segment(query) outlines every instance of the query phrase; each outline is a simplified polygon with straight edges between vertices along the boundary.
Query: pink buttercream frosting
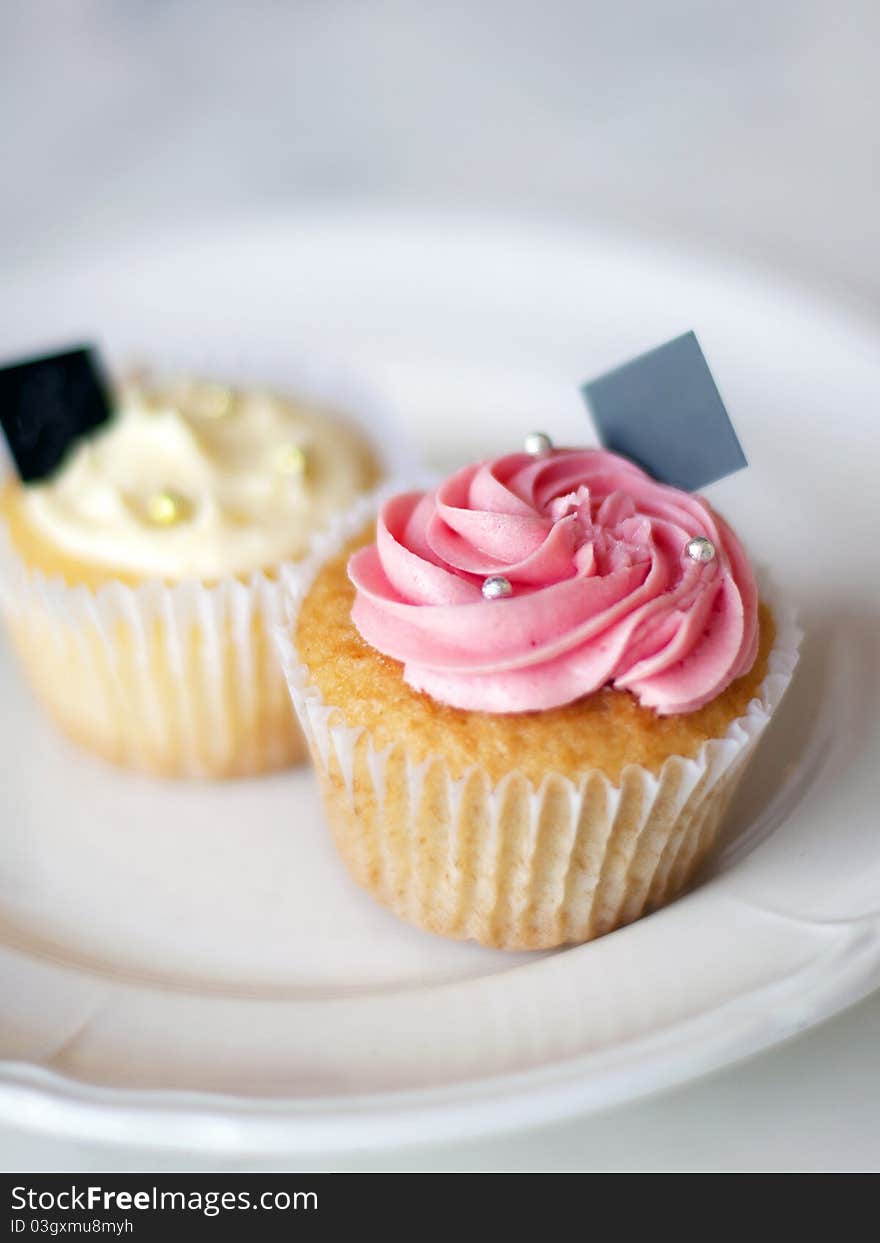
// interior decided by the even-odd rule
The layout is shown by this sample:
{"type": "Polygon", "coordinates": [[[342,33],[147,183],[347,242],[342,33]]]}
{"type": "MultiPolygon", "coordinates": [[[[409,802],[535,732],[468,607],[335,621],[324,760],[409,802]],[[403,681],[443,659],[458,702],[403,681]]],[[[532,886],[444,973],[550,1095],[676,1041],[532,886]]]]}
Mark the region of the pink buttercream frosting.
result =
{"type": "Polygon", "coordinates": [[[439,701],[462,709],[502,713],[542,710],[574,701],[605,686],[628,691],[661,714],[685,713],[703,706],[753,665],[758,645],[757,591],[752,570],[736,535],[702,498],[659,483],[629,461],[607,451],[559,449],[537,457],[522,452],[464,468],[432,491],[396,494],[380,508],[376,542],[353,555],[348,570],[357,592],[351,618],[363,638],[378,651],[403,663],[406,683],[439,701]],[[486,600],[481,589],[486,576],[507,577],[513,589],[508,597],[486,600]],[[685,551],[694,536],[708,537],[717,553],[711,562],[694,561],[685,551]]]}

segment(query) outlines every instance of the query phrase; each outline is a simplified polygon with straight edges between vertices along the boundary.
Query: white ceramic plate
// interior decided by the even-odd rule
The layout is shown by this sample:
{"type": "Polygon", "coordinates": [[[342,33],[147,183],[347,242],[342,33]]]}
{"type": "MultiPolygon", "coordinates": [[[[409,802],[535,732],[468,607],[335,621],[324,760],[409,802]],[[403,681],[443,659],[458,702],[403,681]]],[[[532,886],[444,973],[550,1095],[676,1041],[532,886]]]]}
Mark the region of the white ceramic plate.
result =
{"type": "Polygon", "coordinates": [[[415,439],[438,466],[517,444],[535,426],[569,443],[587,435],[577,382],[690,326],[697,329],[753,465],[710,490],[798,609],[807,636],[800,670],[731,814],[729,846],[702,885],[668,909],[595,944],[551,955],[511,956],[436,939],[400,924],[357,891],[332,855],[308,772],[225,786],[159,784],[111,770],[72,750],[44,725],[5,655],[0,663],[0,760],[3,782],[0,870],[0,1113],[36,1127],[77,1135],[218,1151],[327,1150],[473,1134],[603,1106],[672,1084],[769,1045],[855,1000],[880,980],[880,838],[877,813],[878,721],[877,467],[880,462],[880,349],[868,327],[770,283],[592,233],[545,232],[484,222],[357,214],[260,222],[83,259],[73,268],[15,275],[3,287],[0,327],[4,355],[98,335],[115,357],[258,347],[282,376],[291,347],[346,355],[393,399],[415,439]]]}

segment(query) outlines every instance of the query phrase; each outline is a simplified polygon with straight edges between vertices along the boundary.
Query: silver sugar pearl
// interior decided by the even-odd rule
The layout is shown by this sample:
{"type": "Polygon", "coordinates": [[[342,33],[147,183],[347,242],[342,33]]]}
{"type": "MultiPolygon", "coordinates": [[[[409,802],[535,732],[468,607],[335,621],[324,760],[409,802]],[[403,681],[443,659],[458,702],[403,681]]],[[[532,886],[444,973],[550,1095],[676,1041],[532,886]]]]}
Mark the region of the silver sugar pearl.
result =
{"type": "Polygon", "coordinates": [[[533,456],[540,456],[550,452],[553,447],[552,441],[546,433],[538,431],[534,431],[527,434],[524,441],[524,448],[526,453],[533,456]]]}
{"type": "Polygon", "coordinates": [[[506,577],[498,575],[494,575],[486,578],[482,585],[482,594],[485,599],[490,600],[498,599],[510,596],[512,593],[512,587],[509,581],[506,577]]]}
{"type": "Polygon", "coordinates": [[[309,462],[307,451],[303,446],[291,443],[279,445],[275,453],[273,459],[275,469],[278,474],[294,478],[304,478],[307,474],[309,462]]]}
{"type": "Polygon", "coordinates": [[[714,545],[708,538],[701,536],[696,536],[689,541],[686,546],[686,552],[688,557],[695,561],[705,563],[711,562],[715,558],[716,552],[714,545]]]}

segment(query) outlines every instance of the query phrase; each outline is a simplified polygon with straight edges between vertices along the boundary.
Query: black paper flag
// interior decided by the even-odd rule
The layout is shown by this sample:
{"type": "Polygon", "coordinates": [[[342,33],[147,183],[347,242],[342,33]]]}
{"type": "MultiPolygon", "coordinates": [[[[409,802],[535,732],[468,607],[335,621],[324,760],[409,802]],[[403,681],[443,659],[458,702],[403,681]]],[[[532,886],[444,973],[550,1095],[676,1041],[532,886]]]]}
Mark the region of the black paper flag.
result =
{"type": "Polygon", "coordinates": [[[79,348],[54,355],[17,363],[0,369],[0,421],[21,480],[26,483],[45,479],[58,467],[71,445],[82,436],[105,422],[111,415],[111,401],[93,349],[79,348]]]}

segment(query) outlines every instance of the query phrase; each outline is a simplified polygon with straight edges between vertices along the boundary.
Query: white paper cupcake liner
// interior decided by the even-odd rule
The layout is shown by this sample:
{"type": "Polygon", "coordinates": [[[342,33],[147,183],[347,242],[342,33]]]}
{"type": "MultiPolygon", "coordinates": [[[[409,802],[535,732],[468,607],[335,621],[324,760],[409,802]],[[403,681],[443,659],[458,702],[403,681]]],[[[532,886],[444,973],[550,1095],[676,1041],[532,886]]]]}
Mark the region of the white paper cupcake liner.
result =
{"type": "Polygon", "coordinates": [[[230,578],[210,587],[188,581],[168,587],[153,579],[133,588],[113,581],[93,592],[30,572],[12,550],[4,533],[0,546],[0,604],[10,636],[32,688],[67,735],[113,763],[159,775],[196,777],[247,776],[302,761],[305,752],[272,651],[271,635],[282,615],[280,586],[259,573],[242,582],[230,578]]]}
{"type": "Polygon", "coordinates": [[[792,613],[770,588],[761,593],[773,612],[777,632],[766,675],[754,699],[719,739],[709,739],[694,758],[670,756],[656,774],[638,765],[627,766],[616,784],[597,769],[585,771],[576,781],[549,770],[537,786],[516,768],[494,782],[477,763],[461,776],[452,777],[440,752],[415,761],[404,738],[392,747],[378,748],[368,730],[348,726],[342,708],[325,703],[292,643],[298,610],[322,565],[368,524],[389,488],[361,500],[316,540],[310,555],[286,580],[286,619],[278,638],[288,688],[315,764],[337,848],[358,883],[407,921],[445,935],[512,949],[535,949],[592,939],[666,903],[685,888],[714,844],[729,799],[762,733],[792,678],[801,636],[792,613]]]}
{"type": "MultiPolygon", "coordinates": [[[[294,563],[281,564],[271,575],[229,576],[210,586],[189,579],[169,586],[153,578],[131,587],[112,579],[96,589],[70,585],[29,568],[15,550],[0,521],[0,610],[31,686],[67,735],[113,763],[161,775],[191,777],[235,777],[252,775],[304,761],[307,753],[279,665],[273,636],[283,616],[281,573],[295,571],[294,563]]],[[[195,352],[174,362],[175,371],[247,385],[258,383],[323,404],[364,429],[387,476],[413,469],[410,454],[379,399],[350,376],[324,363],[294,364],[285,359],[283,382],[273,383],[279,369],[262,371],[260,359],[227,359],[218,368],[205,353],[195,352]]],[[[167,357],[155,367],[158,375],[168,374],[172,367],[167,357]]]]}

